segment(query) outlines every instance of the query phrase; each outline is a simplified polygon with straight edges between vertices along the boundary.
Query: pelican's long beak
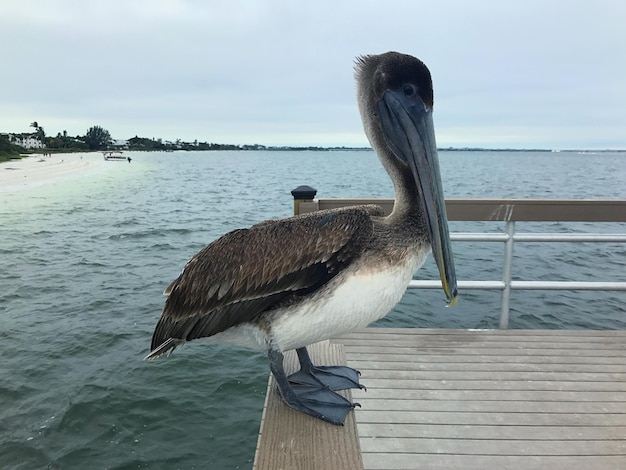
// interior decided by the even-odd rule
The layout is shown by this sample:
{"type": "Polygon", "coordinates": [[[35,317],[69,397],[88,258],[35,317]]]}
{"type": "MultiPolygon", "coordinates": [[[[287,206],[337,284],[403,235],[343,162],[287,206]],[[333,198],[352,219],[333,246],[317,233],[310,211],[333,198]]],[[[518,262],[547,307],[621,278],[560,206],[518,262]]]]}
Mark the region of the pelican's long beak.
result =
{"type": "Polygon", "coordinates": [[[417,92],[407,93],[405,89],[386,91],[377,104],[378,114],[387,143],[395,155],[410,167],[418,190],[421,207],[424,211],[428,227],[432,252],[437,265],[448,305],[452,307],[457,301],[457,284],[440,173],[432,116],[432,109],[427,108],[417,92]]]}

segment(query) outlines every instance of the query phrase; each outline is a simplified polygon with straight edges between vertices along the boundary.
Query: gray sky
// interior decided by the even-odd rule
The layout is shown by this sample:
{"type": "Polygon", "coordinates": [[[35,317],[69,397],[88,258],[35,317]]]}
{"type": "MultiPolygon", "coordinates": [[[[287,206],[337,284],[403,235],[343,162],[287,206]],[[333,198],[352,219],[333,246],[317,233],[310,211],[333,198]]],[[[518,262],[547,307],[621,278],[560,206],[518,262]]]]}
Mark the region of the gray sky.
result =
{"type": "Polygon", "coordinates": [[[30,122],[37,120],[49,136],[67,130],[70,135],[83,135],[91,125],[101,125],[117,140],[134,136],[241,144],[294,145],[367,145],[357,110],[352,65],[357,55],[395,50],[417,56],[430,67],[435,87],[435,124],[439,146],[583,148],[626,148],[626,2],[622,0],[427,1],[361,0],[168,0],[1,0],[0,11],[0,132],[28,132],[30,122]]]}

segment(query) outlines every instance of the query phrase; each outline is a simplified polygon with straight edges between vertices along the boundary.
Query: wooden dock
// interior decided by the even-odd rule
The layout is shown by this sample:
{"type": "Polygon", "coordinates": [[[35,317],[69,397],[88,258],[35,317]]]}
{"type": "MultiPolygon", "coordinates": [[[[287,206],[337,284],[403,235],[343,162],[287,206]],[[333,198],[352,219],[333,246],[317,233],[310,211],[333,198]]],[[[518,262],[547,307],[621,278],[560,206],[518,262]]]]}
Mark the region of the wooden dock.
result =
{"type": "MultiPolygon", "coordinates": [[[[368,391],[352,390],[352,398],[363,406],[349,416],[345,426],[337,427],[292,411],[281,403],[271,379],[254,464],[255,469],[521,469],[626,469],[626,331],[496,330],[396,329],[369,328],[336,340],[315,345],[312,356],[317,363],[338,364],[344,362],[362,372],[361,380],[368,391]]],[[[296,368],[295,355],[291,355],[291,367],[296,368]]]]}

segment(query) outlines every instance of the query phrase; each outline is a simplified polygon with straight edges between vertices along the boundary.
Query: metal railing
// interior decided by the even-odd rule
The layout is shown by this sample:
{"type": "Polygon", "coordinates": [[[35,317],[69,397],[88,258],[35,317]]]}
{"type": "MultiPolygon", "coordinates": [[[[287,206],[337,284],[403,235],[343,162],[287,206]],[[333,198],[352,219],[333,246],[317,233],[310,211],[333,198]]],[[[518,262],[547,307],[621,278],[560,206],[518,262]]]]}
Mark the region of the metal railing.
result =
{"type": "MultiPolygon", "coordinates": [[[[551,281],[517,280],[512,279],[513,256],[515,243],[528,242],[567,242],[626,243],[626,233],[516,233],[516,222],[626,222],[626,200],[589,200],[487,199],[447,199],[446,204],[449,221],[505,222],[504,233],[471,233],[455,232],[450,235],[453,242],[504,242],[504,254],[501,280],[458,280],[459,290],[497,290],[502,291],[499,324],[500,329],[508,329],[511,291],[516,290],[626,291],[626,281],[551,281]]],[[[393,207],[393,199],[313,199],[316,191],[309,187],[307,192],[299,192],[300,187],[293,191],[295,203],[295,214],[360,204],[376,204],[381,206],[386,213],[390,213],[393,207]]],[[[414,280],[409,283],[408,289],[441,289],[441,280],[414,280]]],[[[624,261],[626,277],[626,258],[624,261]]]]}

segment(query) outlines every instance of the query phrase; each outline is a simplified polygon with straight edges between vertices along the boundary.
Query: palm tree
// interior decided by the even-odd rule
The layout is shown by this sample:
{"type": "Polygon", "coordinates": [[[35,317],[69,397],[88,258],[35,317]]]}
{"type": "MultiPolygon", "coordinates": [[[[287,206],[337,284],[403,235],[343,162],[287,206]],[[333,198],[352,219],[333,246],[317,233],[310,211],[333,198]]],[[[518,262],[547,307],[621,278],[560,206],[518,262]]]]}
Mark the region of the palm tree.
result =
{"type": "Polygon", "coordinates": [[[36,121],[35,121],[31,123],[29,127],[32,127],[36,129],[36,136],[41,143],[44,144],[45,142],[45,132],[43,128],[44,127],[39,126],[38,122],[36,121]]]}

